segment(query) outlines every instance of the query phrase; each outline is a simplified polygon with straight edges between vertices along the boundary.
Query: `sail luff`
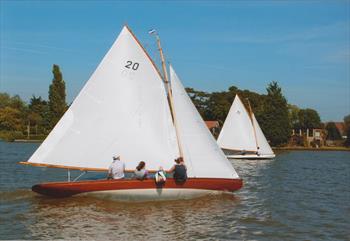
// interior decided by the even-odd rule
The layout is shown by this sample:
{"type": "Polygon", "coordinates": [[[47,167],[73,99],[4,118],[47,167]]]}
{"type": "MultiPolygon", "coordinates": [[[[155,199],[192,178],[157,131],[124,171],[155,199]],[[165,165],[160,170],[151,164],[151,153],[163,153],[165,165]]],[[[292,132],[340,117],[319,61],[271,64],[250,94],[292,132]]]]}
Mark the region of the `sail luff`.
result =
{"type": "Polygon", "coordinates": [[[171,87],[169,82],[165,85],[167,85],[168,97],[169,97],[168,99],[171,107],[170,109],[172,113],[173,120],[176,133],[177,142],[179,151],[179,157],[183,157],[183,150],[182,145],[180,139],[178,124],[177,117],[174,106],[174,104],[171,87]]]}
{"type": "Polygon", "coordinates": [[[247,98],[249,109],[249,114],[250,118],[253,128],[254,136],[256,144],[257,151],[259,151],[260,147],[259,146],[257,137],[255,124],[253,120],[253,113],[249,99],[247,98]]]}
{"type": "Polygon", "coordinates": [[[160,53],[161,60],[163,73],[165,83],[168,83],[169,82],[168,77],[166,66],[165,58],[163,52],[161,45],[160,38],[158,34],[157,33],[156,37],[158,48],[158,49],[160,53]]]}
{"type": "Polygon", "coordinates": [[[141,48],[146,55],[149,60],[152,64],[154,68],[157,72],[160,78],[163,79],[163,78],[160,71],[155,63],[144,47],[138,39],[131,29],[128,25],[124,25],[124,26],[130,33],[133,38],[141,48]]]}
{"type": "Polygon", "coordinates": [[[260,148],[259,150],[259,154],[264,155],[268,154],[269,155],[274,155],[274,153],[265,136],[259,124],[256,119],[254,114],[253,113],[252,117],[256,127],[257,133],[257,138],[259,141],[260,148]]]}
{"type": "Polygon", "coordinates": [[[183,157],[183,151],[180,139],[179,134],[177,119],[176,113],[174,109],[174,105],[171,87],[170,83],[168,79],[168,75],[167,72],[165,59],[161,45],[161,43],[160,38],[158,34],[156,34],[157,43],[159,52],[160,52],[160,57],[161,57],[163,73],[164,77],[164,81],[167,89],[169,105],[172,116],[176,134],[177,143],[179,151],[179,156],[182,157],[183,157]]]}

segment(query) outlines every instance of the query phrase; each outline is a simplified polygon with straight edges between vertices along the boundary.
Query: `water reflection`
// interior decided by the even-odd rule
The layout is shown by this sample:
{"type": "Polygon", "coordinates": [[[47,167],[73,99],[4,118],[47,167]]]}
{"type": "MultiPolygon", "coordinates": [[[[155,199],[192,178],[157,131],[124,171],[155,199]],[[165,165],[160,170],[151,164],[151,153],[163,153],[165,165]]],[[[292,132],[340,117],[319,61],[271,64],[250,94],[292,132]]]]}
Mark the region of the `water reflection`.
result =
{"type": "Polygon", "coordinates": [[[88,239],[117,239],[144,240],[149,239],[153,240],[166,239],[177,240],[188,239],[192,237],[200,238],[205,234],[204,238],[208,238],[208,233],[215,234],[219,227],[227,227],[227,223],[220,217],[233,211],[240,202],[238,198],[232,195],[216,195],[192,200],[160,202],[130,203],[118,202],[83,196],[64,199],[52,199],[39,196],[35,196],[32,200],[31,208],[27,214],[32,221],[26,228],[30,231],[30,238],[37,239],[69,239],[73,238],[88,239]]]}

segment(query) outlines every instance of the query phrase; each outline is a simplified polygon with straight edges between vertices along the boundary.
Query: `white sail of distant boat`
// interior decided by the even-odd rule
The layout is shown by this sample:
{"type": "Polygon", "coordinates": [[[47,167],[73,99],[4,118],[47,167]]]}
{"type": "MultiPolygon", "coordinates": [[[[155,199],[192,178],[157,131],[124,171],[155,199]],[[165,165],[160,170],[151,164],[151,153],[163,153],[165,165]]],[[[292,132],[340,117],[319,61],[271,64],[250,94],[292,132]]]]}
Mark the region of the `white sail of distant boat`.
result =
{"type": "Polygon", "coordinates": [[[179,129],[179,136],[183,151],[183,155],[189,169],[189,175],[194,177],[233,178],[238,178],[238,176],[231,164],[227,159],[208,129],[200,115],[181,83],[172,66],[170,66],[170,75],[175,111],[177,113],[177,117],[179,129]]]}
{"type": "Polygon", "coordinates": [[[271,158],[275,157],[274,153],[266,138],[255,117],[254,113],[252,113],[252,118],[255,126],[257,142],[259,146],[259,148],[258,153],[262,156],[266,156],[264,157],[270,156],[271,158]]]}
{"type": "Polygon", "coordinates": [[[265,159],[274,158],[275,156],[253,113],[250,115],[244,106],[238,95],[237,94],[227,116],[217,141],[220,147],[224,150],[228,158],[247,159],[265,159]]]}
{"type": "Polygon", "coordinates": [[[249,115],[246,110],[237,94],[227,116],[217,141],[220,147],[224,149],[236,151],[240,151],[244,150],[247,151],[256,152],[257,150],[254,134],[254,130],[249,115]]]}
{"type": "MultiPolygon", "coordinates": [[[[103,180],[51,183],[44,183],[33,186],[33,191],[50,196],[69,196],[81,193],[86,193],[140,199],[147,197],[151,199],[163,198],[168,199],[186,198],[216,192],[234,191],[242,187],[242,181],[217,144],[205,126],[203,121],[187,95],[180,81],[172,68],[170,68],[172,87],[166,91],[165,86],[169,88],[167,79],[163,79],[154,63],[129,28],[125,26],[109,51],[67,111],[44,141],[27,162],[22,162],[22,164],[80,170],[85,171],[106,171],[111,163],[112,156],[120,155],[126,166],[127,171],[133,171],[140,161],[145,161],[148,170],[153,173],[161,167],[168,171],[174,163],[174,159],[182,155],[188,168],[188,180],[184,183],[179,183],[169,177],[164,185],[160,186],[152,180],[139,181],[130,179],[118,180],[103,180]]],[[[158,37],[159,48],[161,52],[160,42],[158,37]]]]}

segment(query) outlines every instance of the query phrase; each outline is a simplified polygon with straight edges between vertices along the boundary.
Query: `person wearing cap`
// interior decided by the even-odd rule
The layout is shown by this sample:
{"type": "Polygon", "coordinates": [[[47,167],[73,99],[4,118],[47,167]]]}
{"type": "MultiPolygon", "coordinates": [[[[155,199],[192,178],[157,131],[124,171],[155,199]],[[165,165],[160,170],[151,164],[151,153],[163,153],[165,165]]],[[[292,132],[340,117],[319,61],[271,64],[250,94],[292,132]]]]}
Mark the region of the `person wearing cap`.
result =
{"type": "Polygon", "coordinates": [[[125,177],[124,173],[125,169],[125,163],[119,158],[121,157],[116,155],[114,156],[113,157],[113,161],[109,168],[108,173],[107,179],[121,179],[125,177]]]}

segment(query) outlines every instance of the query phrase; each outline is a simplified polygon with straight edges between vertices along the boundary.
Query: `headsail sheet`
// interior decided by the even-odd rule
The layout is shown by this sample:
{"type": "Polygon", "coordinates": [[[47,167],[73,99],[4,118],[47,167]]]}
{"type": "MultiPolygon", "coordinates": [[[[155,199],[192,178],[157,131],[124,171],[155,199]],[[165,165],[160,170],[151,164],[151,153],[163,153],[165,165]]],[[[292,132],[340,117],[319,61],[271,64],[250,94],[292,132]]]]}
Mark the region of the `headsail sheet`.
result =
{"type": "Polygon", "coordinates": [[[215,140],[209,131],[200,115],[190,99],[176,74],[170,65],[170,76],[172,87],[172,91],[174,103],[174,109],[176,113],[178,131],[185,162],[188,168],[188,176],[193,177],[222,178],[239,178],[233,167],[217,144],[215,140]]]}
{"type": "Polygon", "coordinates": [[[265,136],[256,119],[254,114],[252,114],[252,118],[255,126],[256,131],[256,135],[259,148],[258,153],[264,155],[269,155],[274,154],[274,153],[269,144],[265,136]]]}
{"type": "Polygon", "coordinates": [[[237,94],[226,118],[224,124],[220,133],[217,141],[220,147],[224,149],[235,150],[257,151],[257,148],[255,139],[253,126],[251,120],[247,111],[237,94]]]}
{"type": "Polygon", "coordinates": [[[108,168],[112,160],[112,155],[119,155],[125,160],[127,169],[134,169],[139,161],[145,161],[147,169],[156,169],[160,166],[167,168],[173,164],[173,160],[178,156],[178,148],[176,142],[176,136],[167,100],[166,94],[162,80],[156,68],[140,44],[128,28],[124,27],[117,39],[67,111],[46,139],[29,160],[28,163],[55,165],[88,168],[108,168]]]}

